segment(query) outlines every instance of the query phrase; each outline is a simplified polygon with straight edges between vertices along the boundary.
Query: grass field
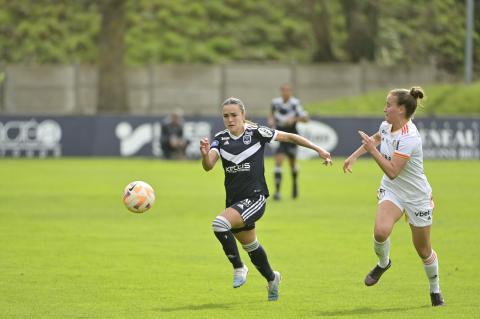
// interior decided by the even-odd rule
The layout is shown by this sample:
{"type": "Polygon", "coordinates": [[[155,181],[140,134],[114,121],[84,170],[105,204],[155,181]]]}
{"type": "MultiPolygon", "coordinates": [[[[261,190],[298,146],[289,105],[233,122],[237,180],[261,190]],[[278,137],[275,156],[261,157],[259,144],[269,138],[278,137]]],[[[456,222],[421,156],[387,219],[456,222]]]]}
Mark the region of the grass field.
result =
{"type": "MultiPolygon", "coordinates": [[[[480,161],[426,161],[426,172],[433,187],[437,206],[432,234],[434,246],[439,256],[441,285],[448,307],[432,308],[429,304],[428,285],[422,265],[411,244],[409,227],[404,221],[398,222],[392,236],[392,266],[376,287],[363,286],[363,277],[377,261],[372,248],[372,229],[380,171],[370,159],[357,161],[353,175],[343,175],[340,158],[330,169],[322,166],[320,161],[301,162],[300,197],[296,202],[288,198],[288,184],[284,185],[284,200],[280,202],[269,201],[266,214],[257,226],[260,241],[268,252],[271,264],[283,274],[279,302],[267,302],[265,283],[242,250],[242,257],[251,270],[247,284],[239,289],[231,289],[231,268],[211,230],[211,220],[222,210],[224,201],[223,176],[220,167],[209,173],[203,172],[199,162],[168,162],[145,159],[70,159],[18,160],[0,161],[0,318],[372,318],[479,318],[480,266],[480,216],[478,212],[480,189],[480,161]],[[150,182],[157,192],[157,204],[146,214],[132,214],[123,207],[121,201],[123,187],[129,182],[138,179],[150,182]]],[[[267,178],[271,183],[272,161],[267,160],[267,178]]]]}

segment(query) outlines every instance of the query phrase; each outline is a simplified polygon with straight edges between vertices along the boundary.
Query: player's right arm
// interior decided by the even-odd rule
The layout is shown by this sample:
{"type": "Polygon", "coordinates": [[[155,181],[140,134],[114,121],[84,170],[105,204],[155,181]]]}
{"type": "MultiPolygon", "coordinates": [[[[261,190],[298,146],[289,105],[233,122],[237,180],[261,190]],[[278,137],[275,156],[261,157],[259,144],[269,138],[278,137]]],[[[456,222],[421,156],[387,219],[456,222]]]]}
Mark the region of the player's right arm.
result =
{"type": "Polygon", "coordinates": [[[275,109],[273,102],[272,102],[269,114],[268,113],[267,123],[270,128],[274,128],[276,127],[276,123],[274,115],[275,109]]]}
{"type": "Polygon", "coordinates": [[[200,151],[202,159],[202,165],[205,171],[208,171],[212,169],[215,165],[219,157],[218,153],[215,150],[211,149],[209,141],[207,137],[200,139],[200,151]]]}
{"type": "MultiPolygon", "coordinates": [[[[359,148],[350,155],[344,162],[343,168],[344,172],[345,173],[350,172],[351,174],[352,170],[352,167],[358,158],[366,153],[367,153],[367,151],[364,146],[363,143],[359,148]]],[[[381,139],[380,133],[378,132],[373,135],[369,137],[374,140],[376,148],[378,145],[380,145],[381,139]]]]}

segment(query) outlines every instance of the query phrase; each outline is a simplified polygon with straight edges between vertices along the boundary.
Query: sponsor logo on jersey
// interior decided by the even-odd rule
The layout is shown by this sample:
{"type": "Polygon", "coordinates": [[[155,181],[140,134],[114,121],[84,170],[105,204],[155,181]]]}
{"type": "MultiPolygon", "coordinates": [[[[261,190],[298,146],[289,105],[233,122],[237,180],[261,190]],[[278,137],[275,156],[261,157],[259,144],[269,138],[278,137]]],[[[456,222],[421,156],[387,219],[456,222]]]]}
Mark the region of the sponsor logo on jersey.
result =
{"type": "Polygon", "coordinates": [[[258,132],[264,137],[265,137],[269,138],[273,136],[273,131],[271,129],[264,127],[260,127],[259,129],[258,127],[258,132]]]}
{"type": "Polygon", "coordinates": [[[231,138],[228,136],[226,137],[221,137],[222,142],[223,141],[228,140],[231,138]]]}
{"type": "Polygon", "coordinates": [[[251,166],[250,163],[247,162],[247,163],[240,164],[232,166],[226,167],[225,170],[227,173],[231,173],[246,172],[250,171],[251,166]]]}

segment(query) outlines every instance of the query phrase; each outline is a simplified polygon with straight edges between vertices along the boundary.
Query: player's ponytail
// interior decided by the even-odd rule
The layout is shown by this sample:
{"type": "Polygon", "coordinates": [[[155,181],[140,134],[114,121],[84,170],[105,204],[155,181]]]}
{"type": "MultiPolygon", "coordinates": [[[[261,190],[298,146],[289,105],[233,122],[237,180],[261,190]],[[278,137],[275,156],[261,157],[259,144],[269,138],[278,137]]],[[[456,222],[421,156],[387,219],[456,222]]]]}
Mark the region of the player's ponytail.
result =
{"type": "Polygon", "coordinates": [[[418,101],[419,100],[423,99],[425,95],[423,89],[420,87],[413,87],[409,90],[405,89],[395,89],[389,92],[393,95],[397,97],[397,104],[405,106],[406,112],[406,117],[411,118],[415,112],[417,107],[418,101]]]}

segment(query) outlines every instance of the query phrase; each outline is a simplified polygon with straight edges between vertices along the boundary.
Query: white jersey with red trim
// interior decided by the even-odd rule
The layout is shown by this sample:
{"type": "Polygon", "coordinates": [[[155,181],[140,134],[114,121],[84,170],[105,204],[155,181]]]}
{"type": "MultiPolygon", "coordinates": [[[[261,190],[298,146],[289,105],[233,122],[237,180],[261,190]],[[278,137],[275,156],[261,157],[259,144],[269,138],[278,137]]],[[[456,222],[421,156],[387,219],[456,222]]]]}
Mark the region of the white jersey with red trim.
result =
{"type": "Polygon", "coordinates": [[[410,120],[399,130],[391,133],[391,124],[385,121],[380,125],[379,132],[381,139],[380,152],[386,159],[391,160],[393,156],[397,156],[408,159],[406,164],[398,176],[392,180],[388,176],[384,175],[381,182],[381,188],[390,190],[402,200],[406,202],[416,202],[431,198],[432,189],[424,173],[422,143],[420,135],[414,123],[410,120]]]}

